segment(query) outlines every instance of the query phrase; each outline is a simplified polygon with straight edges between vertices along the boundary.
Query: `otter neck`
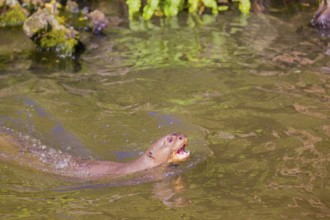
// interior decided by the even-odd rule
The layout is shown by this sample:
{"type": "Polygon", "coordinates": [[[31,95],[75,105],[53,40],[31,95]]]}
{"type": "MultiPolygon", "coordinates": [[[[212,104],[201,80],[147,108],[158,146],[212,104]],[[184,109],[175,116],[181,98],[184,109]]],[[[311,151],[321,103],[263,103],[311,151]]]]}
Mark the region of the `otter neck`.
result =
{"type": "Polygon", "coordinates": [[[159,165],[154,158],[149,157],[145,152],[144,154],[135,160],[131,161],[132,162],[123,163],[122,169],[118,170],[122,173],[126,173],[127,174],[136,172],[155,167],[159,165]]]}

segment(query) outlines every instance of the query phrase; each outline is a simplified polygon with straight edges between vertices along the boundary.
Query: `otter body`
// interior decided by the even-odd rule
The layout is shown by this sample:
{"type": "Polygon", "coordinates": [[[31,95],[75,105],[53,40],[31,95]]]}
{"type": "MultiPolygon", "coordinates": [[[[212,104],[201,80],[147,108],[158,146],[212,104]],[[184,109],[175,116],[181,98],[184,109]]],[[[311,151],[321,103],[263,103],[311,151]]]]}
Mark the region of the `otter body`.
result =
{"type": "Polygon", "coordinates": [[[153,168],[163,164],[177,163],[188,159],[190,152],[185,150],[185,148],[188,143],[187,137],[178,133],[172,133],[161,138],[157,141],[141,156],[135,160],[126,163],[98,160],[85,160],[73,157],[65,153],[51,154],[47,159],[47,153],[34,149],[33,152],[28,152],[20,153],[23,151],[28,151],[30,146],[24,146],[18,141],[7,135],[8,134],[0,136],[0,148],[3,153],[0,154],[0,160],[16,162],[22,165],[27,165],[32,168],[41,170],[47,172],[69,177],[74,177],[88,179],[96,179],[109,176],[125,175],[153,168]]]}

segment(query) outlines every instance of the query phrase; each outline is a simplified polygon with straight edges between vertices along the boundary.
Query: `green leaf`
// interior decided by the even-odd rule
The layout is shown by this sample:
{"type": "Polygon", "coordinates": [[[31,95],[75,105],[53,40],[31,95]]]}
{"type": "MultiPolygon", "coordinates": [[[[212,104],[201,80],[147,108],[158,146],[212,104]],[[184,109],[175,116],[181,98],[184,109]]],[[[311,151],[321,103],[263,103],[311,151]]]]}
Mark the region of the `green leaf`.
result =
{"type": "Polygon", "coordinates": [[[239,7],[240,12],[243,14],[249,14],[251,6],[250,0],[240,0],[239,7]]]}
{"type": "Polygon", "coordinates": [[[221,5],[223,6],[219,6],[218,9],[220,11],[226,11],[230,8],[226,5],[221,5]]]}
{"type": "Polygon", "coordinates": [[[164,12],[165,16],[169,17],[172,16],[176,16],[181,8],[182,8],[183,2],[182,0],[167,0],[165,1],[164,12]]]}
{"type": "Polygon", "coordinates": [[[141,0],[126,0],[127,6],[128,4],[129,18],[132,19],[136,13],[140,11],[141,4],[141,0]]]}
{"type": "Polygon", "coordinates": [[[188,0],[189,10],[188,8],[189,12],[190,13],[195,13],[197,12],[200,1],[201,0],[188,0]]]}
{"type": "Polygon", "coordinates": [[[203,4],[207,7],[212,9],[212,13],[214,14],[218,14],[218,6],[216,0],[202,0],[203,4]]]}
{"type": "Polygon", "coordinates": [[[142,17],[143,15],[143,19],[148,20],[152,17],[159,5],[159,0],[148,0],[148,2],[146,6],[144,7],[142,17]]]}

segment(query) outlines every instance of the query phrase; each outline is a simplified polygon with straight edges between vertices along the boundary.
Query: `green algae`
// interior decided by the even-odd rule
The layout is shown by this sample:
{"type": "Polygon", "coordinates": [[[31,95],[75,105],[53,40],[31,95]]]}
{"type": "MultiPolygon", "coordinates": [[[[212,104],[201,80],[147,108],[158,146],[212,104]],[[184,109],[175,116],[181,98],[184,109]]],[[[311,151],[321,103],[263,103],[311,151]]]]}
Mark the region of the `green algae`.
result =
{"type": "Polygon", "coordinates": [[[40,41],[40,46],[42,49],[46,49],[53,50],[60,56],[64,57],[68,57],[72,56],[75,52],[76,51],[76,47],[78,44],[78,40],[68,35],[65,29],[60,29],[58,30],[53,30],[47,33],[44,33],[43,36],[40,41]]]}

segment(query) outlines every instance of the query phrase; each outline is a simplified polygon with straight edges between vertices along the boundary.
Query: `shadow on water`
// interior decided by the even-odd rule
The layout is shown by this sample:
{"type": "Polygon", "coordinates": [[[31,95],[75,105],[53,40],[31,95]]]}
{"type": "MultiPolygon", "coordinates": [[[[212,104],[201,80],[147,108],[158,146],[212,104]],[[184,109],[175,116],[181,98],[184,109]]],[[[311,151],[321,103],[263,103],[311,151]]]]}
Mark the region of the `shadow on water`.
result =
{"type": "Polygon", "coordinates": [[[29,71],[40,74],[44,74],[47,75],[53,72],[56,72],[61,71],[75,73],[81,71],[82,68],[79,54],[74,57],[65,59],[63,58],[58,58],[55,54],[47,52],[39,51],[34,51],[36,52],[32,52],[29,58],[31,61],[31,63],[29,67],[29,71]]]}
{"type": "Polygon", "coordinates": [[[83,157],[87,157],[92,156],[90,152],[81,142],[76,136],[69,131],[67,131],[62,122],[55,119],[42,107],[35,102],[31,99],[27,97],[22,96],[17,99],[17,104],[23,106],[18,108],[15,115],[10,116],[0,115],[1,121],[0,125],[4,126],[9,127],[24,134],[35,138],[39,138],[42,143],[46,145],[51,146],[60,150],[69,151],[75,155],[83,157]]]}

